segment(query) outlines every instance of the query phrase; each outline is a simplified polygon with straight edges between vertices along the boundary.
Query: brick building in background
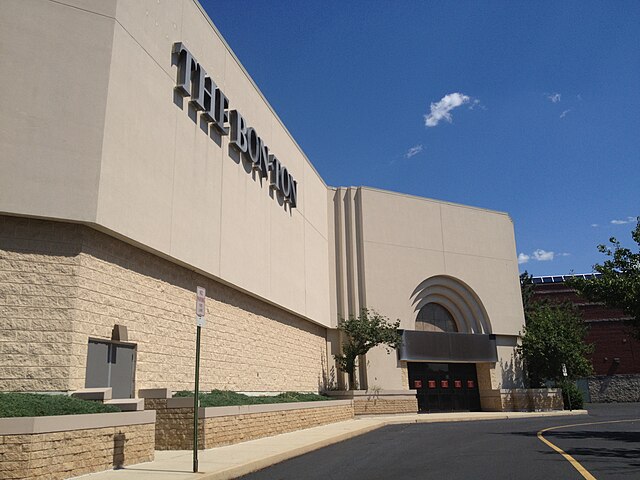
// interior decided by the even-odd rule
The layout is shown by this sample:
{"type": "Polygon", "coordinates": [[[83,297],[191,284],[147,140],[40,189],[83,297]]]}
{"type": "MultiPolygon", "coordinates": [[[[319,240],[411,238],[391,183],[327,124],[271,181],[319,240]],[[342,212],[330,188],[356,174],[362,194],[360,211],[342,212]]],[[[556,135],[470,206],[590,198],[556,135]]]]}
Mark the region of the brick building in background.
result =
{"type": "MultiPolygon", "coordinates": [[[[578,310],[589,327],[589,332],[586,342],[595,345],[594,350],[590,357],[595,374],[588,379],[588,391],[591,402],[615,402],[640,401],[640,342],[633,337],[628,315],[619,309],[611,309],[599,303],[590,302],[564,283],[566,279],[576,275],[533,277],[534,289],[534,300],[559,303],[567,301],[572,303],[578,310]]],[[[592,274],[578,275],[590,279],[592,274]]]]}

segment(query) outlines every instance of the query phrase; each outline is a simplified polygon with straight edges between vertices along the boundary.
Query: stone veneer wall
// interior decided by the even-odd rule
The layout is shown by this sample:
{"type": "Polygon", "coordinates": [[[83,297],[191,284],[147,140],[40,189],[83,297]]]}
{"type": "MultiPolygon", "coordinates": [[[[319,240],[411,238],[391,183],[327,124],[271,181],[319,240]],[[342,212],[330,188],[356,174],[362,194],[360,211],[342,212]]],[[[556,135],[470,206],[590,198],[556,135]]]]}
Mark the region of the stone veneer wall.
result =
{"type": "Polygon", "coordinates": [[[502,389],[490,391],[480,391],[481,407],[483,411],[539,411],[562,410],[564,407],[561,393],[561,389],[502,389]]]}
{"type": "Polygon", "coordinates": [[[386,390],[353,390],[351,391],[333,391],[327,392],[327,395],[337,398],[352,399],[354,404],[354,411],[355,415],[374,415],[385,414],[418,413],[418,404],[415,390],[402,390],[398,391],[386,390]]]}
{"type": "Polygon", "coordinates": [[[386,414],[409,413],[417,413],[418,409],[417,398],[409,399],[395,399],[391,400],[380,398],[373,397],[366,399],[354,399],[354,409],[356,415],[373,415],[386,414]]]}
{"type": "Polygon", "coordinates": [[[207,324],[202,333],[201,370],[201,390],[217,388],[239,391],[319,391],[326,381],[326,329],[176,264],[85,226],[74,224],[0,215],[0,391],[69,391],[84,388],[88,338],[110,339],[113,326],[119,324],[128,327],[129,342],[137,343],[136,389],[152,387],[193,388],[195,331],[194,310],[196,285],[207,289],[207,324]]]}
{"type": "Polygon", "coordinates": [[[626,375],[596,376],[587,378],[590,398],[590,402],[597,403],[602,402],[606,403],[613,402],[640,402],[640,375],[636,375],[630,374],[626,375]]]}
{"type": "Polygon", "coordinates": [[[77,267],[78,243],[70,238],[72,230],[68,225],[0,215],[0,391],[70,391],[69,372],[71,365],[80,364],[84,359],[74,355],[72,319],[74,302],[78,289],[77,267]]]}
{"type": "MultiPolygon", "coordinates": [[[[199,409],[199,449],[207,449],[251,440],[255,439],[352,419],[354,415],[352,402],[330,401],[313,402],[225,407],[208,407],[199,409]]],[[[193,448],[193,398],[175,398],[163,399],[145,398],[145,408],[152,408],[156,410],[157,417],[156,432],[156,450],[184,450],[193,448]]]]}
{"type": "MultiPolygon", "coordinates": [[[[149,423],[56,431],[68,427],[68,422],[87,421],[80,417],[96,417],[96,415],[80,415],[57,417],[41,417],[0,419],[0,479],[24,479],[45,478],[53,480],[63,479],[154,460],[155,428],[153,412],[137,412],[137,417],[146,416],[149,423]],[[21,422],[39,422],[52,422],[60,425],[54,432],[13,434],[6,431],[16,429],[6,428],[21,422]]],[[[112,415],[124,415],[110,413],[97,416],[112,415]]],[[[126,413],[124,418],[130,418],[132,414],[126,413]]]]}

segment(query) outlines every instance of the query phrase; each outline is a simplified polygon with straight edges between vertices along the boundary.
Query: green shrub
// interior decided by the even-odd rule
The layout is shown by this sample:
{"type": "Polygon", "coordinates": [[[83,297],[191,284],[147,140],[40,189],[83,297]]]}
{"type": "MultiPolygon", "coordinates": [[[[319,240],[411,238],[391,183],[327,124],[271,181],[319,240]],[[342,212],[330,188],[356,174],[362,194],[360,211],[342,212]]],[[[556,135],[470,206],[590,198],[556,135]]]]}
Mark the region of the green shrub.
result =
{"type": "Polygon", "coordinates": [[[562,388],[562,392],[564,407],[565,410],[572,409],[583,409],[584,403],[582,392],[578,388],[575,382],[569,381],[563,381],[558,383],[558,387],[562,388]]]}
{"type": "MultiPolygon", "coordinates": [[[[209,393],[203,392],[198,393],[201,407],[228,406],[242,405],[263,404],[315,401],[332,400],[328,397],[311,393],[287,392],[274,396],[250,396],[235,392],[222,390],[213,390],[209,393]]],[[[178,397],[193,397],[193,391],[179,391],[173,396],[178,397]]]]}
{"type": "Polygon", "coordinates": [[[117,407],[96,402],[84,400],[64,395],[55,395],[20,393],[0,393],[0,417],[17,417],[48,416],[82,414],[116,412],[120,411],[117,407]]]}

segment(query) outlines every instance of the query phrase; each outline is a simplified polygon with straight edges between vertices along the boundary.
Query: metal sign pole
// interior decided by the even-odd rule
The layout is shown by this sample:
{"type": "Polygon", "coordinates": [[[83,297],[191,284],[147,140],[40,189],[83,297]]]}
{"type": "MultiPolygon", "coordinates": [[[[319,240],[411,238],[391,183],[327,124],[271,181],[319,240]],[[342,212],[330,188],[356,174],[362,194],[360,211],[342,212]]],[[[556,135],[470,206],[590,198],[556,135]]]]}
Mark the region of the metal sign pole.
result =
{"type": "Polygon", "coordinates": [[[198,419],[199,407],[198,403],[199,397],[199,377],[200,357],[201,327],[199,324],[197,327],[196,349],[195,372],[195,385],[193,414],[194,422],[193,431],[194,435],[193,448],[193,472],[198,473],[198,419]]]}
{"type": "Polygon", "coordinates": [[[195,372],[194,398],[193,417],[194,421],[193,428],[193,472],[198,473],[198,436],[199,392],[199,380],[200,358],[201,332],[201,327],[205,325],[205,305],[206,293],[205,289],[201,287],[197,287],[196,292],[196,322],[197,326],[196,345],[195,372]]]}
{"type": "MultiPolygon", "coordinates": [[[[563,363],[562,366],[562,373],[565,379],[565,385],[569,385],[568,384],[568,379],[567,381],[568,373],[567,368],[565,363],[563,363]]],[[[572,411],[572,408],[570,394],[570,390],[567,386],[567,390],[566,392],[570,411],[572,411]]]]}

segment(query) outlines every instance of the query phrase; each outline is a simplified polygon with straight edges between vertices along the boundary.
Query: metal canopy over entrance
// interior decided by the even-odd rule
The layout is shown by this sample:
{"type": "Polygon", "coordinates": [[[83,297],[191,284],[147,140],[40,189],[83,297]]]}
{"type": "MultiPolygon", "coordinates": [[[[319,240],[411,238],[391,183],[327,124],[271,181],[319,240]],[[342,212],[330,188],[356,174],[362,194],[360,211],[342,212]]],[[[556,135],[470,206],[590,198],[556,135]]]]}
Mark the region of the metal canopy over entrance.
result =
{"type": "Polygon", "coordinates": [[[417,390],[418,408],[420,412],[469,411],[480,411],[480,401],[476,368],[475,364],[447,363],[409,362],[408,366],[409,382],[410,388],[417,390]]]}
{"type": "Polygon", "coordinates": [[[399,360],[403,361],[432,362],[497,362],[497,355],[495,335],[434,332],[403,330],[402,335],[402,344],[398,350],[399,360]]]}

